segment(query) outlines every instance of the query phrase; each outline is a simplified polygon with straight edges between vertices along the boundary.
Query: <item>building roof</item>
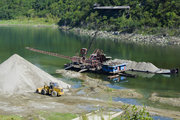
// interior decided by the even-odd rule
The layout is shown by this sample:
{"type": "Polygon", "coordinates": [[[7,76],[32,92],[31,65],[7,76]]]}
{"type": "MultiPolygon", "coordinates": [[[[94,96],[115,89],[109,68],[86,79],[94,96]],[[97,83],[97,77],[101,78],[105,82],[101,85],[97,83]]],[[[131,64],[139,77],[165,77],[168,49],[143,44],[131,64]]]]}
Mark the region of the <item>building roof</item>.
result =
{"type": "Polygon", "coordinates": [[[130,6],[95,6],[94,9],[112,9],[110,10],[115,9],[130,9],[130,6]]]}

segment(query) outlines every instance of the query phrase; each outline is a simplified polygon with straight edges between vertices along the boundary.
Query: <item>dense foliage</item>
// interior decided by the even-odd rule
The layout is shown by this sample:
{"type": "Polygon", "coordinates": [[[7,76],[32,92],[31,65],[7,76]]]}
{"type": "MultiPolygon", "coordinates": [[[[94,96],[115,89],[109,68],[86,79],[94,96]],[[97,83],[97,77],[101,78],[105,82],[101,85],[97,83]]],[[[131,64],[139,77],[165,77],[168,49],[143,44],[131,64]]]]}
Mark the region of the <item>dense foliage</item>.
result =
{"type": "Polygon", "coordinates": [[[174,27],[179,28],[180,24],[180,4],[179,0],[108,0],[110,1],[102,0],[0,0],[0,19],[14,19],[26,17],[30,18],[41,17],[47,18],[59,19],[59,25],[79,26],[92,29],[100,28],[106,30],[116,30],[125,29],[134,30],[135,28],[150,27],[167,27],[172,28],[174,27]],[[102,6],[115,6],[128,5],[132,8],[130,10],[94,10],[93,7],[94,3],[98,3],[102,6]]]}
{"type": "Polygon", "coordinates": [[[139,108],[134,105],[132,106],[128,105],[124,105],[122,108],[124,111],[122,115],[118,117],[113,119],[114,120],[153,120],[153,119],[150,115],[145,108],[146,107],[140,108],[139,108]]]}

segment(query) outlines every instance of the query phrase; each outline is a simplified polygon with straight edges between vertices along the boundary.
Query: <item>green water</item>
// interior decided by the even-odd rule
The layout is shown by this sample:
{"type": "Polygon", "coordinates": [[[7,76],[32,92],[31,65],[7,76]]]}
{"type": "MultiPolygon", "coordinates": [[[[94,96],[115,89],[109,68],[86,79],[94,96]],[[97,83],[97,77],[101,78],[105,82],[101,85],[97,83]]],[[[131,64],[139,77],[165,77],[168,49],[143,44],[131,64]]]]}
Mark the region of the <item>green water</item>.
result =
{"type": "MultiPolygon", "coordinates": [[[[63,65],[70,61],[50,56],[32,52],[25,49],[26,46],[36,48],[47,51],[56,52],[64,55],[71,56],[78,54],[80,49],[83,47],[87,47],[91,40],[87,37],[79,37],[70,33],[66,33],[62,32],[58,29],[45,27],[46,28],[40,27],[41,28],[36,27],[14,26],[8,27],[0,27],[0,64],[7,59],[7,58],[16,53],[28,60],[37,66],[41,68],[51,74],[54,74],[56,69],[63,68],[63,65]]],[[[168,47],[150,46],[146,46],[124,43],[113,40],[98,39],[93,43],[91,51],[96,48],[102,49],[108,56],[112,56],[114,58],[128,59],[132,60],[139,61],[151,62],[158,67],[163,68],[180,68],[180,47],[168,47]]],[[[149,97],[152,92],[158,92],[161,96],[170,97],[180,97],[180,75],[170,76],[155,75],[150,78],[139,77],[135,78],[127,78],[125,82],[115,83],[117,85],[122,87],[135,89],[145,95],[145,101],[149,97]]],[[[97,77],[106,80],[105,76],[101,75],[88,74],[93,77],[97,77]]],[[[64,79],[64,81],[68,81],[68,79],[64,79]]]]}

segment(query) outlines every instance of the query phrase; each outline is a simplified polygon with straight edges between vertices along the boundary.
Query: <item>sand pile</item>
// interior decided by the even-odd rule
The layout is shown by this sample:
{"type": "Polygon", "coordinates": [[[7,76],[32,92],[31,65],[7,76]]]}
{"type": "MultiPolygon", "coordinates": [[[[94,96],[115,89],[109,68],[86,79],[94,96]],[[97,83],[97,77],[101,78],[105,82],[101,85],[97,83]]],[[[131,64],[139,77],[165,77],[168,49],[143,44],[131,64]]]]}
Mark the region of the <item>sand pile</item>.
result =
{"type": "Polygon", "coordinates": [[[141,62],[137,62],[128,60],[114,59],[115,60],[111,60],[107,62],[113,62],[121,64],[122,63],[127,63],[127,70],[131,70],[131,69],[139,71],[146,71],[150,72],[155,73],[159,71],[160,71],[160,69],[156,67],[156,66],[151,63],[141,62]]]}
{"type": "Polygon", "coordinates": [[[47,84],[48,85],[50,81],[54,82],[58,82],[61,87],[64,88],[68,88],[71,86],[59,80],[58,80],[47,73],[40,69],[23,58],[16,54],[15,54],[12,56],[7,60],[1,64],[0,65],[0,93],[5,93],[12,94],[16,93],[19,94],[27,92],[34,92],[37,88],[42,86],[45,84],[47,84]]]}

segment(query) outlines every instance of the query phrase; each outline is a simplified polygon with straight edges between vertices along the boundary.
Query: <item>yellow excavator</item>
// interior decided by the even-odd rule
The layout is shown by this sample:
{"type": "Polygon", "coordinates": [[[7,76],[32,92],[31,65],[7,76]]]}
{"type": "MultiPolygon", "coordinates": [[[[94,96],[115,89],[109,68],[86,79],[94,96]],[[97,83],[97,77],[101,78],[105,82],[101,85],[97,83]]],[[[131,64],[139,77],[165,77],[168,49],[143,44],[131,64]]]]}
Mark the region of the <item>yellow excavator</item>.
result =
{"type": "Polygon", "coordinates": [[[58,83],[52,82],[50,82],[49,86],[45,85],[44,86],[44,87],[37,88],[36,93],[38,93],[44,95],[51,95],[53,97],[60,96],[64,94],[64,93],[63,89],[59,87],[58,83]]]}

